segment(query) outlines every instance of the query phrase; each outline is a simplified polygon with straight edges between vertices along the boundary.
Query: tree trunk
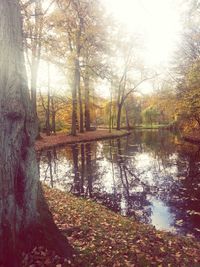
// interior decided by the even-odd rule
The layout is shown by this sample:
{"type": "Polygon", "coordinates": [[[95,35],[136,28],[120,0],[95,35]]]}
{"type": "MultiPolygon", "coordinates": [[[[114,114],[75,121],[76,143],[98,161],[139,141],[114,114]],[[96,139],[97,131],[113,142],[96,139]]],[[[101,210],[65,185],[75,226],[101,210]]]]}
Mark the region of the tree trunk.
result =
{"type": "Polygon", "coordinates": [[[122,108],[122,104],[118,104],[117,119],[117,130],[120,130],[121,128],[121,116],[122,108]]]}
{"type": "Polygon", "coordinates": [[[78,82],[77,80],[78,86],[78,90],[79,100],[79,104],[80,120],[80,132],[83,133],[84,131],[84,123],[83,112],[82,97],[80,82],[80,67],[79,65],[78,76],[78,82]]]}
{"type": "Polygon", "coordinates": [[[77,129],[76,125],[77,121],[77,93],[80,93],[79,86],[80,88],[80,68],[79,59],[81,46],[80,45],[81,29],[81,25],[79,25],[79,28],[77,32],[76,33],[76,43],[75,41],[76,49],[76,55],[74,61],[74,73],[72,89],[72,122],[71,133],[74,137],[76,135],[76,131],[77,129]]]}
{"type": "Polygon", "coordinates": [[[75,59],[74,64],[75,69],[74,70],[74,76],[72,90],[72,122],[71,131],[71,135],[75,136],[76,134],[77,126],[76,128],[77,118],[77,84],[79,73],[78,75],[79,69],[79,64],[78,59],[75,59]]]}
{"type": "Polygon", "coordinates": [[[50,66],[48,61],[48,87],[47,98],[47,102],[46,117],[46,135],[49,136],[50,136],[51,132],[50,121],[50,66]]]}
{"type": "Polygon", "coordinates": [[[55,136],[56,134],[56,112],[54,102],[54,97],[52,94],[51,99],[51,111],[52,119],[51,117],[52,121],[51,119],[52,128],[51,129],[55,136]]]}
{"type": "Polygon", "coordinates": [[[85,92],[85,127],[86,131],[90,131],[91,124],[90,119],[90,98],[89,81],[89,76],[87,68],[86,71],[84,80],[85,92]]]}
{"type": "Polygon", "coordinates": [[[55,246],[59,246],[63,255],[68,253],[64,247],[67,243],[64,239],[61,241],[59,233],[49,213],[40,189],[38,178],[38,171],[34,146],[35,138],[37,134],[37,127],[35,114],[33,112],[27,84],[22,43],[22,28],[20,14],[19,2],[15,0],[10,1],[6,0],[0,0],[0,10],[1,14],[0,19],[0,125],[1,129],[0,134],[0,234],[0,265],[11,267],[21,266],[19,259],[23,250],[30,250],[36,245],[41,243],[57,250],[55,246]],[[49,228],[51,228],[51,233],[52,240],[47,240],[50,233],[49,228]]]}
{"type": "Polygon", "coordinates": [[[52,131],[54,134],[55,136],[56,134],[56,112],[54,111],[52,111],[52,131]]]}
{"type": "Polygon", "coordinates": [[[111,134],[112,124],[112,84],[111,82],[110,96],[110,100],[109,115],[109,131],[111,134]]]}
{"type": "Polygon", "coordinates": [[[130,130],[130,125],[129,121],[128,112],[127,106],[125,106],[126,118],[127,129],[130,130]]]}

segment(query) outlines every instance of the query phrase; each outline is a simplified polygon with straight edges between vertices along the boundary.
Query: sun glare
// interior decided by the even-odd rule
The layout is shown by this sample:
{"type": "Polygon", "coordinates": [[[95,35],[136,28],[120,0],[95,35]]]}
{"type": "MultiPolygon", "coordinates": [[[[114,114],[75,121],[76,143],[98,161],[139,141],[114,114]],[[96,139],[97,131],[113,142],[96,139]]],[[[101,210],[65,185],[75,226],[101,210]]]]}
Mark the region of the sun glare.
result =
{"type": "MultiPolygon", "coordinates": [[[[146,67],[156,70],[159,73],[163,71],[169,64],[172,58],[179,40],[181,28],[180,17],[180,8],[178,5],[178,0],[175,1],[171,0],[101,0],[108,14],[112,15],[114,19],[123,25],[128,34],[134,34],[135,33],[140,35],[143,41],[142,46],[142,58],[146,67]]],[[[41,62],[40,67],[39,83],[45,88],[47,84],[47,67],[45,62],[41,62]]],[[[97,87],[98,92],[103,96],[107,98],[110,96],[110,84],[101,80],[100,84],[97,87]]],[[[50,71],[55,75],[51,75],[51,86],[55,88],[62,78],[57,69],[53,66],[50,71]]],[[[153,91],[152,83],[146,82],[139,87],[141,93],[147,94],[153,91]]]]}
{"type": "Polygon", "coordinates": [[[169,62],[174,51],[179,37],[180,25],[180,15],[176,1],[168,0],[101,0],[103,1],[108,13],[110,13],[118,20],[125,25],[129,32],[134,32],[139,33],[143,37],[145,49],[144,58],[146,65],[153,66],[162,64],[166,64],[169,62]]]}

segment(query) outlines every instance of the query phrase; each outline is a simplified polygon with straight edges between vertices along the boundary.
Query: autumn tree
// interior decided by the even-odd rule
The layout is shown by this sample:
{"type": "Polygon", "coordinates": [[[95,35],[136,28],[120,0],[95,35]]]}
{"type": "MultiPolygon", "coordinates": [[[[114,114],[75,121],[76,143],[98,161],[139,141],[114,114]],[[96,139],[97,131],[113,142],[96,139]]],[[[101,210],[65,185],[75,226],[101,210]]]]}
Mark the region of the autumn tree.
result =
{"type": "Polygon", "coordinates": [[[106,26],[103,9],[102,9],[99,1],[73,1],[57,0],[57,6],[53,13],[49,18],[48,24],[50,29],[49,44],[53,57],[53,62],[65,69],[71,89],[72,97],[72,122],[71,133],[75,135],[78,127],[81,133],[85,130],[90,130],[91,118],[91,91],[93,90],[92,85],[95,79],[104,75],[105,69],[104,51],[106,50],[106,33],[105,35],[106,26]]]}
{"type": "Polygon", "coordinates": [[[195,0],[192,0],[187,2],[187,8],[183,16],[184,20],[183,21],[184,28],[182,33],[182,37],[180,46],[177,51],[176,56],[174,60],[174,65],[172,69],[173,75],[173,79],[176,84],[177,98],[177,113],[181,121],[186,121],[190,124],[195,121],[199,129],[200,126],[200,95],[199,90],[200,82],[199,78],[200,62],[200,32],[199,28],[200,24],[199,14],[200,10],[199,2],[195,0]]]}
{"type": "Polygon", "coordinates": [[[68,74],[70,78],[72,99],[72,113],[71,134],[75,136],[77,132],[78,108],[78,102],[79,100],[80,122],[80,131],[82,132],[84,131],[83,110],[81,90],[80,81],[80,64],[81,42],[82,32],[84,21],[82,13],[85,11],[81,4],[81,1],[72,1],[58,0],[57,2],[58,6],[51,18],[52,29],[57,33],[57,40],[60,40],[65,50],[63,52],[63,48],[57,49],[58,55],[61,54],[65,55],[65,61],[63,65],[66,67],[66,63],[71,65],[68,69],[68,74]]]}

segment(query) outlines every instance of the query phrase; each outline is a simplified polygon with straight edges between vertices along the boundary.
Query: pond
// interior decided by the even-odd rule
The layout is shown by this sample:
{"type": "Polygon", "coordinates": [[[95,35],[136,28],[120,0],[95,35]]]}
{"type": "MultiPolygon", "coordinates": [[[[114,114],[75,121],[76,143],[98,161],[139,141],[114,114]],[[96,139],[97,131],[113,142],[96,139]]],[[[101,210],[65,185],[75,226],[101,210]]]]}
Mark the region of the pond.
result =
{"type": "Polygon", "coordinates": [[[90,198],[106,206],[114,211],[152,225],[159,229],[200,238],[200,147],[183,141],[174,134],[168,131],[150,130],[136,131],[130,135],[122,138],[71,145],[51,149],[44,151],[38,153],[38,158],[40,174],[40,179],[48,185],[79,196],[90,198]]]}

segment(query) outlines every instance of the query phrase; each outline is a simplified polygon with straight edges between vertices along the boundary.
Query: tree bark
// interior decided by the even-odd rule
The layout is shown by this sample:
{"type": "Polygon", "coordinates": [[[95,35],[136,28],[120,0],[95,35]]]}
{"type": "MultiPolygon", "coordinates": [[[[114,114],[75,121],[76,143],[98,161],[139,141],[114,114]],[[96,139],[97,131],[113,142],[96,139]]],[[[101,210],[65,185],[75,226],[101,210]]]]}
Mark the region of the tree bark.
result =
{"type": "Polygon", "coordinates": [[[78,72],[79,62],[78,64],[78,59],[75,59],[74,62],[74,75],[72,89],[72,122],[71,131],[71,135],[75,136],[77,132],[76,126],[77,120],[77,86],[78,74],[79,76],[78,72]]]}
{"type": "Polygon", "coordinates": [[[86,66],[85,78],[84,78],[85,94],[85,127],[86,131],[90,131],[91,124],[90,119],[90,97],[89,80],[89,76],[88,71],[86,66]]]}
{"type": "Polygon", "coordinates": [[[0,0],[0,10],[1,14],[0,19],[0,125],[1,129],[0,134],[0,229],[0,265],[8,267],[18,267],[22,265],[19,262],[22,251],[26,251],[31,249],[36,245],[42,243],[52,248],[58,245],[61,249],[61,253],[68,255],[70,250],[66,251],[66,240],[62,239],[49,213],[40,189],[38,178],[38,170],[34,148],[34,144],[37,133],[37,121],[33,111],[28,89],[24,62],[22,29],[19,4],[19,0],[0,0]],[[52,240],[47,240],[50,232],[49,227],[53,233],[52,240]]]}
{"type": "MultiPolygon", "coordinates": [[[[77,93],[81,94],[80,93],[80,71],[80,66],[79,61],[81,45],[80,47],[81,28],[81,26],[79,23],[79,28],[76,33],[76,39],[75,46],[76,44],[76,49],[75,53],[76,53],[74,60],[74,73],[72,89],[72,122],[71,133],[74,137],[76,135],[76,131],[77,115],[77,93]]],[[[79,99],[80,101],[80,96],[79,99]]],[[[82,119],[83,121],[83,116],[82,119]]]]}
{"type": "Polygon", "coordinates": [[[51,98],[50,93],[50,66],[48,61],[48,86],[47,90],[48,88],[47,97],[47,102],[46,117],[46,135],[49,136],[50,136],[51,132],[50,119],[50,96],[51,98]]]}
{"type": "Polygon", "coordinates": [[[109,115],[109,132],[111,132],[112,126],[112,84],[111,82],[110,96],[110,100],[109,115]]]}
{"type": "Polygon", "coordinates": [[[79,106],[80,122],[80,132],[83,133],[84,131],[84,124],[83,111],[82,96],[80,82],[80,67],[79,65],[78,75],[78,79],[77,84],[78,82],[78,88],[79,102],[79,106]]]}
{"type": "Polygon", "coordinates": [[[56,112],[54,111],[52,111],[52,131],[54,134],[55,136],[56,134],[56,112]]]}
{"type": "Polygon", "coordinates": [[[130,130],[130,125],[129,121],[128,110],[127,106],[125,106],[126,118],[127,129],[130,130]]]}
{"type": "Polygon", "coordinates": [[[120,130],[121,128],[121,116],[122,108],[122,104],[118,104],[117,119],[117,130],[120,130]]]}
{"type": "Polygon", "coordinates": [[[54,134],[55,136],[56,134],[56,112],[54,102],[54,95],[52,95],[51,98],[51,129],[54,134]]]}

